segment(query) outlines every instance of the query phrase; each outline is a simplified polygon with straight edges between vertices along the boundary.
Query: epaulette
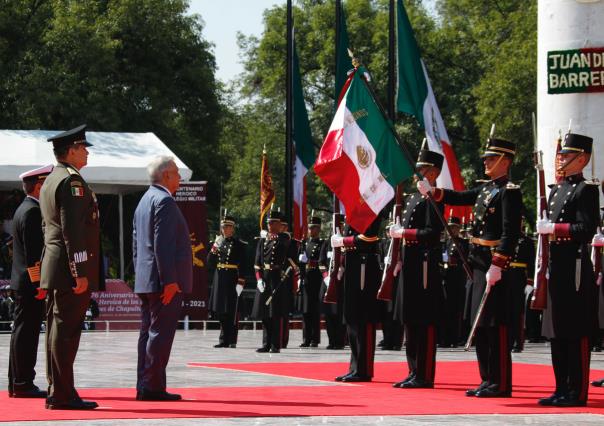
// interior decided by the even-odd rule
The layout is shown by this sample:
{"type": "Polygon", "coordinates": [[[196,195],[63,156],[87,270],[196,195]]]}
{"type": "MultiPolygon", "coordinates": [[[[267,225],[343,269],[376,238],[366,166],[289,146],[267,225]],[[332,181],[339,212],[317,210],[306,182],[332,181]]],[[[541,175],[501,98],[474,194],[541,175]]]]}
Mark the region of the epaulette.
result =
{"type": "Polygon", "coordinates": [[[515,184],[511,182],[508,182],[506,185],[506,189],[519,189],[520,187],[520,186],[515,184]]]}
{"type": "Polygon", "coordinates": [[[78,171],[75,169],[69,166],[67,166],[66,169],[70,175],[80,175],[78,171]]]}

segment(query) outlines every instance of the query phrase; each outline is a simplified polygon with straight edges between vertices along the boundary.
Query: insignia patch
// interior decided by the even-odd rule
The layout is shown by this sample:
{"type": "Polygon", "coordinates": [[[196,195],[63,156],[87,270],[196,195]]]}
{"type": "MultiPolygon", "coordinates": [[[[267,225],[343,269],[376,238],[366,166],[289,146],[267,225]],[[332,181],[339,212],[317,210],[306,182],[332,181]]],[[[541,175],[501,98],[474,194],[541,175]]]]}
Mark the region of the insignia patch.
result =
{"type": "Polygon", "coordinates": [[[82,251],[80,252],[75,252],[74,255],[74,263],[81,263],[87,261],[87,251],[82,251]]]}
{"type": "Polygon", "coordinates": [[[359,165],[362,169],[366,169],[371,164],[372,160],[371,153],[361,145],[357,145],[356,150],[358,163],[359,165]]]}
{"type": "Polygon", "coordinates": [[[84,191],[82,187],[78,187],[73,186],[71,189],[72,196],[77,197],[83,197],[84,195],[84,191]]]}

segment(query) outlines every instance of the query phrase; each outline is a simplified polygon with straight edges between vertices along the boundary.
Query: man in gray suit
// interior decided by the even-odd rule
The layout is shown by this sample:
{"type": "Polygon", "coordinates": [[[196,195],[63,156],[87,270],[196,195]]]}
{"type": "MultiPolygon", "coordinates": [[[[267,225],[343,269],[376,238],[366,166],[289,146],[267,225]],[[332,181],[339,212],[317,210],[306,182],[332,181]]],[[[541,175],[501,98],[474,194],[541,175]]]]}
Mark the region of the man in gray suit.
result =
{"type": "Polygon", "coordinates": [[[138,345],[137,388],[137,400],[168,401],[180,400],[182,396],[166,392],[166,370],[176,329],[182,306],[183,294],[192,291],[192,254],[187,223],[172,196],[179,187],[180,175],[172,157],[161,156],[153,160],[147,167],[152,184],[139,202],[134,215],[133,226],[133,259],[135,270],[135,290],[142,302],[142,322],[138,345]]]}

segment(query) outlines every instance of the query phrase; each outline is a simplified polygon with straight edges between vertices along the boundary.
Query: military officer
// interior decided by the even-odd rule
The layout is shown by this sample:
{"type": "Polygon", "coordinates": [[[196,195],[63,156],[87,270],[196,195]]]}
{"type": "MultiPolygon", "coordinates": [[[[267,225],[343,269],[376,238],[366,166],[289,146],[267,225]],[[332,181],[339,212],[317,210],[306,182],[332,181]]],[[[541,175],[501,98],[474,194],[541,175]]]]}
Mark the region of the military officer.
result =
{"type": "Polygon", "coordinates": [[[524,233],[522,233],[510,264],[509,269],[510,281],[512,285],[511,302],[512,313],[510,327],[510,343],[512,348],[512,352],[517,353],[522,352],[524,348],[525,334],[525,314],[528,300],[528,296],[532,291],[533,278],[534,272],[535,248],[533,240],[524,233]]]}
{"type": "Polygon", "coordinates": [[[441,334],[439,340],[444,347],[454,347],[458,345],[462,336],[462,321],[464,309],[465,297],[465,286],[467,278],[466,274],[463,268],[459,253],[456,247],[460,246],[464,254],[468,254],[468,244],[466,240],[460,236],[461,224],[460,218],[450,215],[448,220],[448,224],[454,238],[446,238],[444,245],[443,258],[443,268],[444,314],[441,323],[441,334]]]}
{"type": "Polygon", "coordinates": [[[470,256],[473,270],[472,305],[472,322],[477,313],[481,298],[485,291],[490,292],[477,328],[475,338],[477,358],[482,382],[478,388],[468,390],[465,395],[480,397],[510,397],[512,392],[511,375],[511,353],[509,349],[510,283],[507,271],[518,241],[521,223],[522,199],[519,187],[508,181],[508,173],[515,154],[515,143],[501,139],[489,138],[483,158],[485,173],[491,180],[470,190],[460,192],[437,188],[433,189],[431,184],[425,180],[418,182],[418,188],[423,195],[433,190],[435,200],[452,205],[473,205],[473,217],[470,256]]]}
{"type": "Polygon", "coordinates": [[[335,234],[331,238],[332,247],[344,247],[343,306],[343,316],[347,329],[348,338],[351,350],[351,358],[348,373],[335,378],[336,381],[351,382],[367,382],[372,381],[375,350],[376,324],[379,320],[380,312],[380,305],[376,297],[380,285],[381,273],[379,258],[379,228],[381,220],[379,215],[364,233],[358,232],[347,224],[344,235],[335,234]]]}
{"type": "Polygon", "coordinates": [[[8,389],[10,397],[46,398],[47,393],[34,385],[35,371],[40,330],[45,314],[45,306],[46,290],[40,288],[40,261],[44,240],[42,229],[42,221],[39,204],[40,189],[46,177],[51,173],[54,166],[50,165],[25,172],[20,177],[26,197],[13,215],[13,258],[11,278],[11,286],[14,296],[14,321],[10,344],[9,365],[9,380],[8,389]]]}
{"type": "MultiPolygon", "coordinates": [[[[443,304],[442,281],[439,264],[442,258],[440,243],[440,236],[444,228],[433,205],[421,193],[417,192],[407,197],[402,215],[402,222],[393,224],[389,232],[391,238],[400,238],[403,245],[401,252],[402,268],[395,298],[394,317],[404,326],[407,342],[405,348],[409,372],[408,377],[394,384],[397,388],[433,388],[434,384],[437,339],[436,329],[443,304]]],[[[417,171],[424,176],[431,185],[435,184],[441,170],[444,158],[441,154],[424,148],[420,150],[416,166],[417,171]]],[[[437,202],[436,207],[442,215],[444,206],[437,202]]]]}
{"type": "Polygon", "coordinates": [[[104,283],[101,276],[99,213],[96,197],[79,172],[87,163],[89,144],[86,139],[86,124],[59,134],[48,139],[53,145],[57,164],[41,186],[40,203],[44,233],[44,246],[41,263],[41,287],[47,290],[47,327],[46,340],[48,395],[46,407],[50,409],[92,409],[97,407],[96,402],[81,400],[74,386],[73,365],[78,349],[82,326],[92,291],[99,290],[104,283]]]}
{"type": "Polygon", "coordinates": [[[217,237],[208,255],[208,267],[212,274],[212,291],[209,302],[209,309],[218,317],[221,327],[219,343],[213,346],[217,348],[226,347],[235,348],[237,343],[238,315],[238,300],[243,290],[245,283],[244,272],[245,244],[238,238],[234,236],[236,222],[234,216],[226,215],[221,219],[221,235],[217,237]]]}
{"type": "Polygon", "coordinates": [[[268,231],[265,237],[260,238],[257,245],[254,266],[257,282],[257,288],[251,316],[263,322],[263,345],[256,352],[269,352],[276,353],[280,352],[282,346],[284,329],[288,318],[291,300],[291,290],[288,286],[287,281],[297,268],[295,245],[291,244],[292,240],[281,233],[281,218],[279,213],[271,211],[267,218],[268,231]],[[269,298],[271,298],[270,304],[266,304],[269,298]]]}
{"type": "Polygon", "coordinates": [[[537,233],[549,236],[549,274],[547,306],[543,313],[542,334],[550,339],[552,359],[556,388],[551,396],[539,400],[539,405],[563,407],[585,406],[588,395],[588,380],[590,365],[589,339],[592,335],[597,323],[597,288],[590,256],[589,244],[599,223],[599,197],[597,183],[585,180],[581,172],[590,160],[593,141],[591,137],[568,132],[561,143],[556,158],[556,174],[561,177],[551,190],[548,200],[548,217],[537,220],[537,233]]]}
{"type": "Polygon", "coordinates": [[[299,292],[301,293],[301,311],[303,315],[303,341],[299,347],[316,347],[320,344],[321,323],[321,311],[319,294],[323,279],[322,274],[319,268],[319,260],[321,249],[325,240],[320,238],[321,222],[321,217],[311,216],[308,226],[309,233],[309,237],[302,242],[299,256],[300,276],[299,292]]]}
{"type": "Polygon", "coordinates": [[[346,334],[346,329],[343,320],[343,292],[338,292],[338,298],[337,303],[326,303],[324,300],[328,289],[329,275],[329,266],[331,257],[333,253],[330,240],[326,239],[321,247],[319,259],[319,269],[323,278],[319,294],[321,310],[324,316],[328,342],[326,349],[342,350],[345,346],[346,334]]]}

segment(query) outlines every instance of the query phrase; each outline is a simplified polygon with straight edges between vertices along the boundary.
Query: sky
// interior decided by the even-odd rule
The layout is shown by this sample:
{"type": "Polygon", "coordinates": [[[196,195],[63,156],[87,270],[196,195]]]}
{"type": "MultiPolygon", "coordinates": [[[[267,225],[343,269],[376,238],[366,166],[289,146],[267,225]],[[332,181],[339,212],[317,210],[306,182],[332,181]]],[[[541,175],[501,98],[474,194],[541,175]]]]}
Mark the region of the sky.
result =
{"type": "Polygon", "coordinates": [[[260,36],[263,30],[263,12],[274,5],[285,4],[285,0],[190,0],[190,14],[196,13],[200,15],[205,23],[203,31],[204,38],[215,45],[214,50],[217,66],[217,78],[224,82],[231,80],[244,70],[240,62],[237,41],[237,31],[249,36],[253,35],[260,36]]]}
{"type": "MultiPolygon", "coordinates": [[[[239,50],[237,44],[237,31],[247,36],[251,35],[260,36],[263,30],[263,12],[275,5],[285,4],[287,0],[190,0],[190,13],[200,15],[205,23],[203,31],[203,35],[206,40],[214,44],[214,53],[217,65],[217,78],[224,82],[230,81],[244,70],[239,58],[239,50]]],[[[435,0],[425,0],[424,2],[431,11],[434,7],[435,0]]]]}

